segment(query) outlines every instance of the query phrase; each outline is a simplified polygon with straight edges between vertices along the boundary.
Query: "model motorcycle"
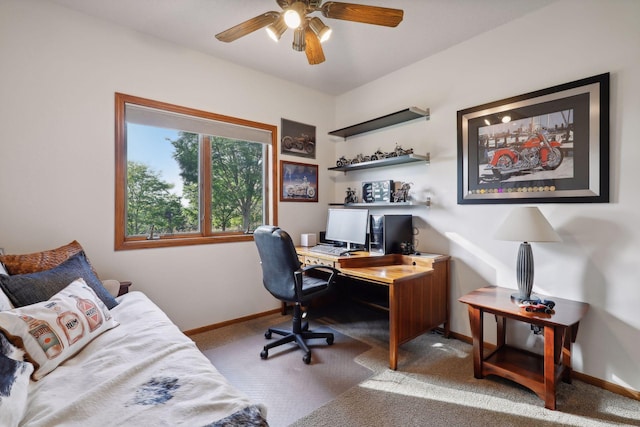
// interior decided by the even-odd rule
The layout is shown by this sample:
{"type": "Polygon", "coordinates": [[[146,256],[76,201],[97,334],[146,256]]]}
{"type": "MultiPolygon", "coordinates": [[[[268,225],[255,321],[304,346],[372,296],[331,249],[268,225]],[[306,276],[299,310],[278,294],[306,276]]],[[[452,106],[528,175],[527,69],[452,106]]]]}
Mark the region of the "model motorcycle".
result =
{"type": "Polygon", "coordinates": [[[549,141],[545,135],[541,132],[537,132],[523,143],[518,143],[511,147],[507,147],[489,151],[487,154],[488,160],[488,164],[486,168],[492,170],[494,176],[500,179],[504,179],[511,175],[524,170],[533,170],[540,167],[545,170],[554,170],[563,162],[563,154],[560,148],[561,144],[557,140],[549,141]]]}
{"type": "Polygon", "coordinates": [[[308,154],[313,153],[315,146],[315,142],[310,136],[305,134],[301,134],[301,136],[295,137],[289,136],[285,136],[282,138],[282,142],[285,149],[290,150],[294,148],[301,151],[304,151],[308,154]]]}
{"type": "Polygon", "coordinates": [[[403,149],[400,145],[396,144],[394,151],[388,153],[386,157],[389,158],[402,156],[410,154],[413,154],[413,148],[407,149],[403,149]]]}
{"type": "Polygon", "coordinates": [[[345,156],[342,156],[337,160],[336,165],[338,167],[342,167],[347,166],[351,164],[351,160],[346,158],[345,156]]]}

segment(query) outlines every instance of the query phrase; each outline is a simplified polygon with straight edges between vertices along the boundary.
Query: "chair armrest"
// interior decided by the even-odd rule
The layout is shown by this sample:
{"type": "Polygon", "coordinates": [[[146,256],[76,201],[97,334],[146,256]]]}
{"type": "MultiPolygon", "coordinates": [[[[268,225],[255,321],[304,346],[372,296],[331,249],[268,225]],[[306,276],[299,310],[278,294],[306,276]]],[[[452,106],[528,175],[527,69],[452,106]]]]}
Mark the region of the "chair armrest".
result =
{"type": "Polygon", "coordinates": [[[323,270],[326,272],[330,272],[331,274],[327,281],[330,283],[334,281],[339,272],[337,269],[329,266],[323,265],[309,265],[305,267],[304,266],[301,270],[303,274],[309,271],[316,270],[323,270]]]}

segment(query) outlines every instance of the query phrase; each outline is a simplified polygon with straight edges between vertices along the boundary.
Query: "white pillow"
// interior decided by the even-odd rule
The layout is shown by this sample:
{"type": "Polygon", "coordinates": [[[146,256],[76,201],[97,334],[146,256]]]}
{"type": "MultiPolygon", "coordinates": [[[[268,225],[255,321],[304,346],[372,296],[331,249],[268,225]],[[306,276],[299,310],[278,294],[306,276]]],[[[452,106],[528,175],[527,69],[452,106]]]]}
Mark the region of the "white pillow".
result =
{"type": "Polygon", "coordinates": [[[4,293],[2,289],[0,289],[0,311],[9,310],[13,308],[13,306],[7,295],[4,293]]]}
{"type": "Polygon", "coordinates": [[[31,378],[37,381],[53,370],[60,364],[77,353],[87,344],[100,334],[118,325],[104,304],[81,277],[48,300],[31,305],[0,312],[0,329],[17,345],[22,341],[27,359],[35,364],[35,370],[31,378]]]}
{"type": "MultiPolygon", "coordinates": [[[[0,287],[0,311],[7,310],[8,310],[14,307],[13,306],[10,301],[8,297],[3,291],[0,287]]],[[[8,275],[8,274],[2,263],[0,261],[0,274],[8,275]]]]}

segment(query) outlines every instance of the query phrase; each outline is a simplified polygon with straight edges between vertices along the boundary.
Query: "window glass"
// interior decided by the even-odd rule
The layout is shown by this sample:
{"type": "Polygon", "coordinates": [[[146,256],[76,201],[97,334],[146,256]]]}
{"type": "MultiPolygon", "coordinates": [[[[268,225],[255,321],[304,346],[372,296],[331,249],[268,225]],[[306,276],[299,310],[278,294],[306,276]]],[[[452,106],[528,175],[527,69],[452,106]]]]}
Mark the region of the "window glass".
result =
{"type": "Polygon", "coordinates": [[[236,241],[246,240],[258,225],[275,222],[275,209],[271,204],[274,199],[275,166],[275,127],[125,95],[116,93],[116,249],[236,241]]]}

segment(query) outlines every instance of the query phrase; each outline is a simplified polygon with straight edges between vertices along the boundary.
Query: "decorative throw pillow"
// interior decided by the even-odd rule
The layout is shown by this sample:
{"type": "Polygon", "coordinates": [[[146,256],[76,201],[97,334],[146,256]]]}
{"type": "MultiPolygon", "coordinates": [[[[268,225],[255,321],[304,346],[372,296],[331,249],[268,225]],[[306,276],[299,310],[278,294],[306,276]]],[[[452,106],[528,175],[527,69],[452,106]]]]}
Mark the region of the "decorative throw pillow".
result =
{"type": "Polygon", "coordinates": [[[25,357],[35,365],[35,370],[31,377],[35,380],[39,380],[52,371],[61,363],[74,355],[97,336],[119,324],[111,315],[109,311],[91,288],[80,277],[47,301],[6,311],[0,312],[0,328],[15,345],[21,342],[26,353],[25,357]]]}
{"type": "Polygon", "coordinates": [[[24,415],[27,405],[29,378],[34,369],[33,364],[26,362],[12,359],[0,353],[0,425],[10,427],[18,426],[24,415]]]}
{"type": "MultiPolygon", "coordinates": [[[[26,254],[10,254],[0,255],[0,263],[3,263],[8,273],[12,275],[19,274],[28,274],[51,269],[59,265],[72,256],[84,250],[78,241],[74,240],[68,244],[54,249],[38,252],[26,254]]],[[[92,271],[98,276],[92,266],[92,271]]]]}
{"type": "Polygon", "coordinates": [[[81,251],[54,268],[36,273],[12,275],[10,276],[0,275],[0,287],[7,294],[15,308],[47,300],[76,279],[82,277],[110,310],[118,304],[114,297],[106,290],[99,279],[93,273],[83,251],[81,251]]]}

